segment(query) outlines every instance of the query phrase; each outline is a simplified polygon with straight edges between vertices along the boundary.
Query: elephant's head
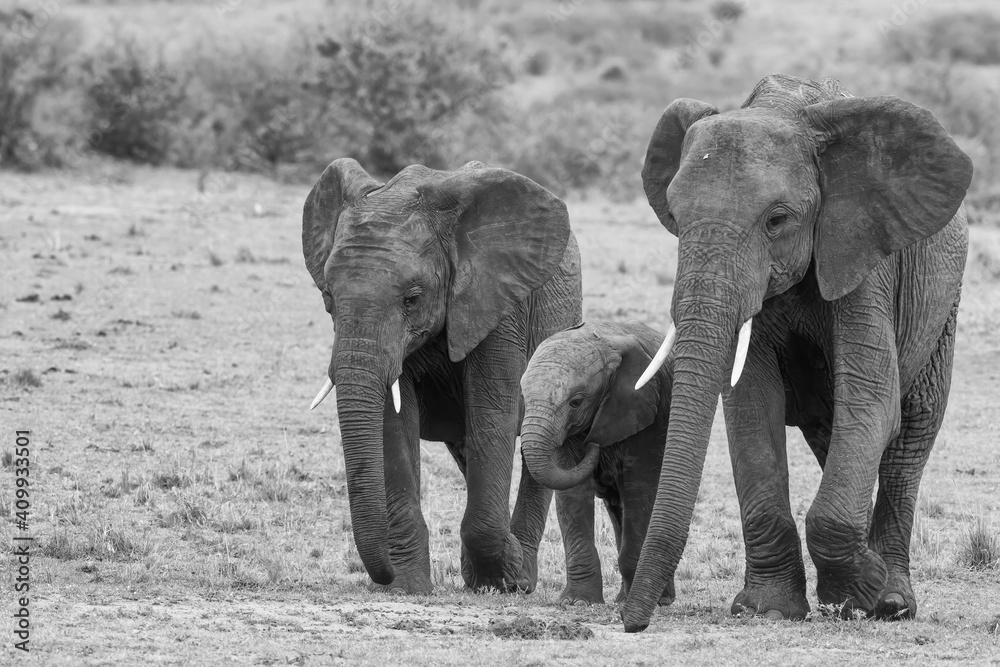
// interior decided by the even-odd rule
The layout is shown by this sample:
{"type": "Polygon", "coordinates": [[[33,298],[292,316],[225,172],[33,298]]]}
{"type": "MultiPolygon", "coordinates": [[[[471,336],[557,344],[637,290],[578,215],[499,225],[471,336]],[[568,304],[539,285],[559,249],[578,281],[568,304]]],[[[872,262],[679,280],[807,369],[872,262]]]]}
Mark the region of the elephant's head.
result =
{"type": "Polygon", "coordinates": [[[570,232],[565,203],[534,182],[510,171],[473,163],[451,173],[418,166],[407,167],[384,185],[370,177],[354,159],[338,159],[328,166],[308,196],[303,209],[303,249],[306,265],[333,320],[336,335],[326,383],[313,404],[314,408],[336,386],[353,530],[360,557],[374,582],[388,585],[395,576],[389,559],[383,452],[383,413],[390,388],[397,413],[401,409],[398,383],[405,357],[432,339],[445,336],[450,360],[458,362],[556,270],[565,252],[570,232]]]}
{"type": "Polygon", "coordinates": [[[651,137],[642,174],[647,199],[664,226],[679,239],[678,266],[671,309],[676,328],[672,406],[659,492],[635,582],[625,612],[626,629],[643,628],[686,542],[718,398],[728,369],[733,366],[732,383],[737,380],[749,338],[751,320],[765,302],[814,274],[821,298],[833,301],[855,290],[884,258],[945,228],[960,206],[971,178],[971,162],[929,111],[893,97],[852,97],[835,81],[814,82],[776,74],[761,81],[742,108],[724,113],[703,102],[678,98],[666,108],[651,137]]]}
{"type": "Polygon", "coordinates": [[[521,431],[521,444],[524,460],[533,477],[544,486],[559,490],[568,489],[584,481],[595,470],[601,449],[626,439],[653,423],[660,407],[662,386],[658,376],[636,393],[634,387],[641,373],[652,361],[636,335],[599,331],[590,323],[585,325],[556,334],[540,345],[532,357],[521,380],[524,414],[521,431]],[[573,462],[580,452],[563,446],[567,440],[574,444],[583,444],[586,450],[582,460],[573,462]]]}

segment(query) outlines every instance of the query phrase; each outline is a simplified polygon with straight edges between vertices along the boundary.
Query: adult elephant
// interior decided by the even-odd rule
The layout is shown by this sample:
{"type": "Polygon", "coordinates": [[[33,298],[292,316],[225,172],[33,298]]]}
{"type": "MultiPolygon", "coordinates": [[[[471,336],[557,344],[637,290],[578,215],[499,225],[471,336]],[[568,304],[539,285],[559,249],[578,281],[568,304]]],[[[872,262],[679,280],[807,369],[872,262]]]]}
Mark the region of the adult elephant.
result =
{"type": "Polygon", "coordinates": [[[419,438],[446,442],[467,481],[467,504],[461,527],[463,578],[469,587],[533,590],[537,578],[536,556],[551,496],[523,468],[513,518],[508,503],[520,405],[519,380],[533,348],[549,335],[581,321],[580,255],[561,199],[519,174],[473,162],[452,173],[411,165],[383,185],[352,159],[339,159],[328,165],[306,200],[303,213],[303,248],[306,265],[334,322],[335,340],[326,383],[313,403],[313,408],[336,386],[353,533],[362,562],[373,582],[395,591],[424,594],[431,591],[428,533],[420,508],[419,438]]]}
{"type": "Polygon", "coordinates": [[[967,246],[966,218],[961,205],[971,178],[972,164],[930,112],[894,97],[852,97],[833,79],[816,82],[776,74],[763,79],[740,109],[722,113],[704,102],[679,98],[665,110],[650,140],[642,176],[648,200],[664,226],[679,238],[679,256],[672,310],[676,333],[671,413],[658,494],[632,589],[622,613],[626,631],[642,631],[680,558],[689,529],[717,401],[721,390],[746,547],[745,588],[734,598],[733,613],[747,610],[775,618],[802,618],[809,610],[801,548],[788,497],[785,424],[799,426],[823,469],[822,483],[806,518],[806,541],[818,574],[818,601],[889,618],[914,616],[916,605],[909,574],[909,542],[920,476],[943,418],[950,384],[956,316],[967,246]],[[880,486],[873,512],[870,501],[877,477],[880,486]]]}

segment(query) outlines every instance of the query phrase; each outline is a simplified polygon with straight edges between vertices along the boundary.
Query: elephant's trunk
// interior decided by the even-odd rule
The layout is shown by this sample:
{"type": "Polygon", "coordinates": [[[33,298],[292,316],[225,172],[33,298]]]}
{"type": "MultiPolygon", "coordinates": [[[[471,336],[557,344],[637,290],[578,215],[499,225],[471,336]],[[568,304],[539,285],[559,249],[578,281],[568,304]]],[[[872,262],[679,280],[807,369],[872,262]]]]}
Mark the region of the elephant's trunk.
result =
{"type": "Polygon", "coordinates": [[[388,551],[389,542],[384,475],[383,436],[383,414],[387,393],[388,373],[382,371],[389,365],[373,351],[371,341],[363,338],[349,339],[337,338],[334,350],[335,375],[337,382],[337,404],[345,464],[353,534],[360,557],[371,579],[378,584],[390,584],[395,577],[388,551]]]}
{"type": "Polygon", "coordinates": [[[677,567],[687,540],[725,370],[729,364],[737,328],[741,325],[732,282],[713,275],[701,267],[685,273],[679,269],[674,311],[677,337],[674,349],[672,397],[669,422],[658,491],[635,576],[622,614],[625,630],[633,633],[646,628],[653,611],[677,567]]]}
{"type": "Polygon", "coordinates": [[[542,486],[557,490],[569,489],[585,481],[594,472],[600,455],[600,447],[594,443],[589,444],[583,459],[571,468],[564,468],[559,461],[560,450],[566,438],[566,429],[555,424],[552,417],[539,415],[527,406],[521,430],[521,444],[524,460],[533,478],[542,486]]]}

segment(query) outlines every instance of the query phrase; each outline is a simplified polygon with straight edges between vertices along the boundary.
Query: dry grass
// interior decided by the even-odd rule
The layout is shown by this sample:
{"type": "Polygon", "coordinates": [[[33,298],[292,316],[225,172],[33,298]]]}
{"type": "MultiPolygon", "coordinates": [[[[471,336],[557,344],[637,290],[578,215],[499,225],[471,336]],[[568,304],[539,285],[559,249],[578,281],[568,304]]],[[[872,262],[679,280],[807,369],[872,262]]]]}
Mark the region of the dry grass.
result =
{"type": "MultiPolygon", "coordinates": [[[[966,285],[950,414],[924,478],[911,551],[921,618],[909,624],[830,620],[817,610],[808,624],[778,624],[728,617],[729,603],[740,587],[744,550],[721,418],[715,427],[688,547],[677,574],[678,601],[657,614],[649,631],[639,637],[622,635],[614,606],[561,610],[556,604],[565,576],[561,541],[553,510],[541,544],[539,590],[530,596],[473,595],[465,591],[460,573],[459,529],[465,501],[464,481],[442,444],[423,442],[421,456],[423,511],[429,529],[434,597],[398,601],[367,593],[367,578],[353,544],[334,403],[311,413],[306,409],[329,353],[328,319],[299,261],[298,215],[304,190],[246,176],[213,201],[213,225],[190,222],[192,234],[179,234],[167,225],[148,224],[144,255],[132,255],[134,240],[119,233],[134,213],[125,206],[74,220],[52,214],[44,193],[58,191],[69,201],[129,201],[152,196],[166,221],[196,193],[194,173],[136,169],[130,183],[89,185],[62,175],[10,176],[8,187],[25,203],[4,213],[10,218],[34,217],[38,225],[2,259],[24,269],[9,284],[12,296],[41,292],[40,304],[12,301],[1,339],[9,365],[37,377],[39,354],[60,371],[20,394],[11,420],[34,430],[32,531],[39,537],[37,615],[52,629],[31,659],[48,664],[78,653],[99,626],[109,639],[94,659],[132,661],[116,649],[115,632],[152,632],[146,655],[181,655],[177,637],[196,635],[204,648],[184,659],[196,663],[235,652],[244,660],[271,660],[287,651],[285,640],[267,634],[251,646],[235,640],[249,628],[295,629],[295,655],[316,656],[342,651],[348,661],[435,661],[488,664],[499,658],[528,662],[527,641],[548,661],[637,662],[649,656],[673,656],[687,663],[726,661],[726,655],[800,665],[835,655],[863,665],[886,653],[928,663],[952,654],[974,662],[998,648],[987,628],[1000,569],[995,567],[996,529],[987,519],[1000,509],[995,493],[997,402],[989,391],[1000,353],[992,337],[1000,318],[995,279],[972,264],[966,285]],[[596,634],[587,641],[500,639],[490,631],[492,621],[511,623],[521,615],[545,624],[581,622],[596,634]],[[205,255],[235,234],[280,261],[208,265],[205,255]],[[64,262],[32,257],[57,228],[67,253],[64,262]],[[48,316],[60,307],[71,312],[78,331],[67,346],[62,323],[48,316]],[[260,200],[283,215],[259,222],[247,203],[260,200]],[[117,239],[78,255],[83,236],[117,239]],[[134,276],[109,275],[106,269],[127,259],[135,266],[134,276]],[[178,601],[168,614],[153,604],[164,595],[178,601]],[[71,292],[82,286],[70,302],[49,302],[48,295],[71,292]],[[211,328],[179,312],[200,312],[211,328]],[[33,334],[11,338],[13,328],[33,334]]],[[[644,204],[615,204],[595,199],[569,202],[582,253],[587,317],[607,319],[637,318],[663,328],[670,296],[675,244],[644,204]]],[[[800,436],[789,429],[792,509],[800,525],[818,484],[819,469],[800,436]]],[[[613,600],[620,583],[611,525],[599,506],[597,533],[607,600],[613,600]]],[[[992,230],[974,229],[971,250],[989,262],[1000,258],[992,230]]],[[[10,514],[9,484],[0,493],[0,514],[10,514]]]]}

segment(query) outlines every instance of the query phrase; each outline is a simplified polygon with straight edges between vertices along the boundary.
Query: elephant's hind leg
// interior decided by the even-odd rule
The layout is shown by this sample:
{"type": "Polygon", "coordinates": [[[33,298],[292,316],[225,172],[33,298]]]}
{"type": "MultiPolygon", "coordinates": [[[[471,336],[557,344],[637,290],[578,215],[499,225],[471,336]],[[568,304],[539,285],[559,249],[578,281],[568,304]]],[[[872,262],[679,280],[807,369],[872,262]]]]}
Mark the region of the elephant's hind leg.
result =
{"type": "Polygon", "coordinates": [[[887,619],[913,618],[918,607],[910,582],[910,559],[909,548],[920,479],[943,419],[950,387],[956,314],[953,310],[935,351],[907,394],[902,397],[900,434],[888,445],[882,456],[879,469],[879,488],[869,535],[870,548],[882,556],[888,572],[887,584],[875,608],[875,616],[887,619]]]}

